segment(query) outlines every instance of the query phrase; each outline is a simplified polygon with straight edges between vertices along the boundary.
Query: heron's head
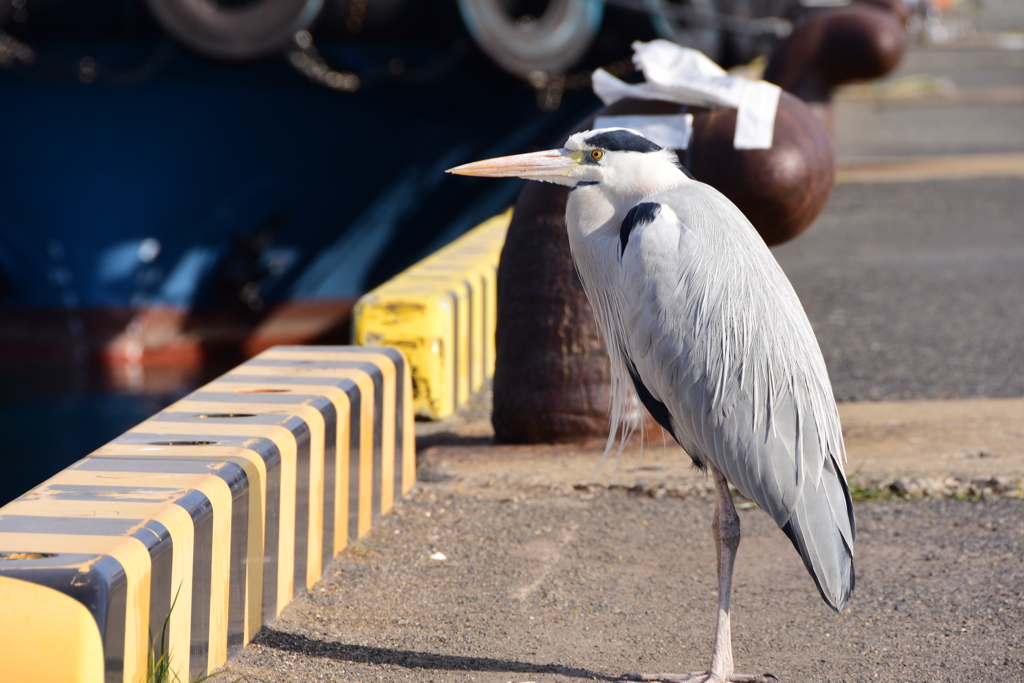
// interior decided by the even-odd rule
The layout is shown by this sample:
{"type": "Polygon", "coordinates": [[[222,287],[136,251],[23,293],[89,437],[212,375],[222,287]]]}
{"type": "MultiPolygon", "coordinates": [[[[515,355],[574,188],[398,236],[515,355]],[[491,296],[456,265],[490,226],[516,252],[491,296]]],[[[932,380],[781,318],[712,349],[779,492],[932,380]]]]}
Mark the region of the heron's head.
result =
{"type": "Polygon", "coordinates": [[[607,128],[577,133],[571,136],[562,148],[479,161],[452,168],[446,172],[462,175],[490,177],[516,177],[570,186],[587,185],[601,185],[606,190],[626,194],[646,194],[656,189],[679,181],[683,174],[674,151],[664,149],[635,131],[623,128],[607,128]]]}

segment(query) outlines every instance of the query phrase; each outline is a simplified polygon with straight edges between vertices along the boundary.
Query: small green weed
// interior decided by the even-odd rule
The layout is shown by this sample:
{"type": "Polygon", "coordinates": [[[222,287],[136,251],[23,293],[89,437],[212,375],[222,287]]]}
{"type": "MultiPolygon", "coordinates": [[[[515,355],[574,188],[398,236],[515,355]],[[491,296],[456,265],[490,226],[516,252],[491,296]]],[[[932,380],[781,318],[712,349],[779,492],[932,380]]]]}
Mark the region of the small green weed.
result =
{"type": "MultiPolygon", "coordinates": [[[[169,629],[170,619],[175,607],[180,590],[179,586],[163,624],[159,636],[155,637],[150,633],[147,661],[146,683],[182,683],[177,673],[171,669],[171,655],[169,645],[169,629]]],[[[222,670],[212,674],[198,676],[190,683],[203,683],[228,671],[222,670]]],[[[242,679],[236,679],[235,683],[242,679]]]]}
{"type": "Polygon", "coordinates": [[[888,487],[880,488],[873,486],[864,486],[858,483],[847,480],[852,502],[875,501],[881,501],[901,497],[895,492],[888,487]]]}

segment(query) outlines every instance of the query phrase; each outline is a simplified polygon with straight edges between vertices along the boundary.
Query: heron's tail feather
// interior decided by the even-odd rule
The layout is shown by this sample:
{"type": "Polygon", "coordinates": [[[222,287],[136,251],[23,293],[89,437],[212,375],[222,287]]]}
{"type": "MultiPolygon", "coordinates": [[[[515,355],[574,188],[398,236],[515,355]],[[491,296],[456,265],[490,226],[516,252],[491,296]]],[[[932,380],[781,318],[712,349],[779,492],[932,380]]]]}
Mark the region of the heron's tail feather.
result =
{"type": "Polygon", "coordinates": [[[837,611],[841,611],[848,601],[855,585],[855,576],[852,547],[855,531],[850,492],[840,467],[830,455],[824,465],[821,478],[817,486],[806,480],[789,520],[781,527],[800,554],[808,571],[814,579],[824,601],[837,611]]]}

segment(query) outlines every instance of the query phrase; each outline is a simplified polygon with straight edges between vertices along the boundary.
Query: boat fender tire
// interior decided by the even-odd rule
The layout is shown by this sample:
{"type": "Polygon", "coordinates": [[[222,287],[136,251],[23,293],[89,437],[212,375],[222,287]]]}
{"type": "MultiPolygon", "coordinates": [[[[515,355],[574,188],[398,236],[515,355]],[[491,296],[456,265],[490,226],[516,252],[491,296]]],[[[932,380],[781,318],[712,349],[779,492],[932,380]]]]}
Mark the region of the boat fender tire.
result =
{"type": "Polygon", "coordinates": [[[147,0],[147,5],[163,28],[182,44],[205,57],[225,61],[247,61],[265,58],[281,51],[298,31],[309,28],[318,16],[323,5],[323,0],[258,0],[240,7],[216,7],[203,0],[147,0]]]}
{"type": "Polygon", "coordinates": [[[588,50],[601,27],[604,5],[603,0],[551,0],[543,14],[525,27],[510,14],[501,0],[458,0],[459,10],[465,25],[480,49],[504,70],[518,77],[526,78],[534,71],[555,72],[568,70],[575,66],[588,50]]]}
{"type": "Polygon", "coordinates": [[[715,15],[719,10],[717,0],[685,0],[681,2],[669,2],[665,0],[645,0],[645,4],[650,14],[651,23],[658,37],[669,40],[683,46],[697,49],[716,62],[720,59],[724,41],[723,30],[713,25],[705,25],[689,24],[666,16],[660,12],[674,5],[686,5],[698,12],[709,15],[715,15]]]}

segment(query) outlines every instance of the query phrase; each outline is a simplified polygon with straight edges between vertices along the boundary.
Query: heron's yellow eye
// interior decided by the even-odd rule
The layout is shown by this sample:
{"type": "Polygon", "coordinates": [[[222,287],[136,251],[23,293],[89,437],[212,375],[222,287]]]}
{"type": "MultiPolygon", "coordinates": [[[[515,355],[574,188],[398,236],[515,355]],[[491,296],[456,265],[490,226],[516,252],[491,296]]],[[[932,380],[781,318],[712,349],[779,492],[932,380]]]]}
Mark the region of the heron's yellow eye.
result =
{"type": "Polygon", "coordinates": [[[604,153],[600,150],[594,149],[590,154],[590,155],[594,160],[598,160],[602,158],[604,153]]]}

